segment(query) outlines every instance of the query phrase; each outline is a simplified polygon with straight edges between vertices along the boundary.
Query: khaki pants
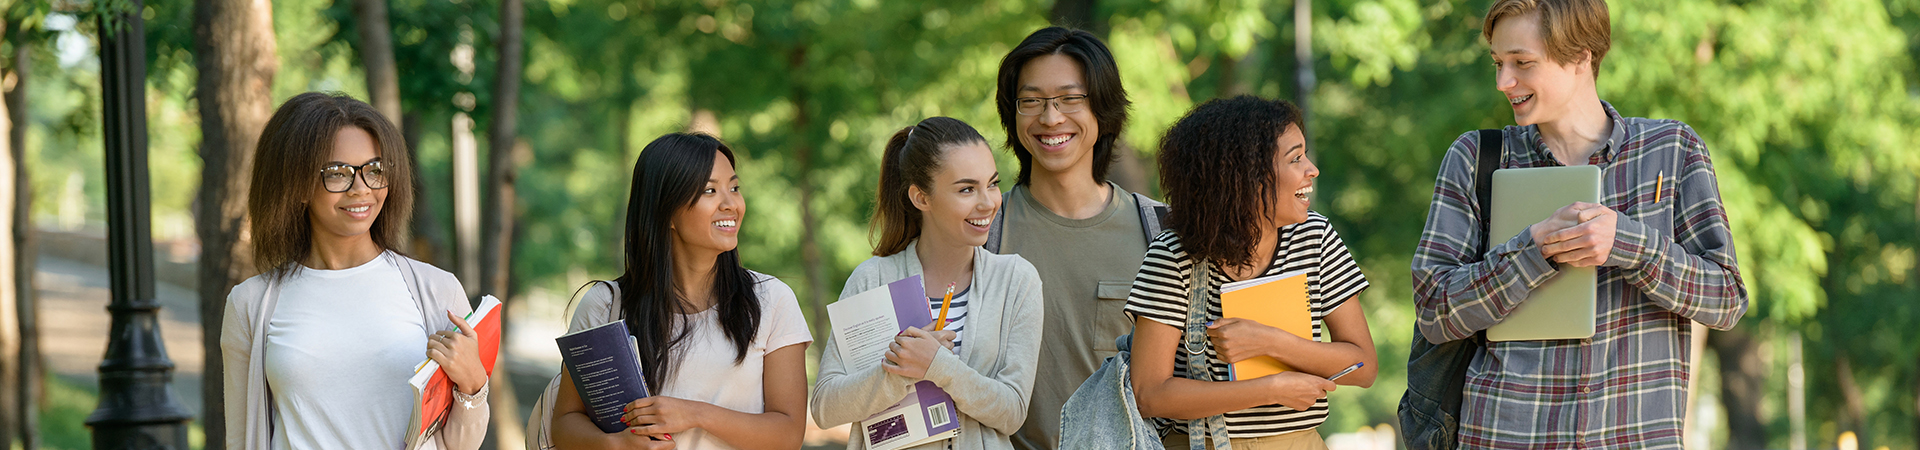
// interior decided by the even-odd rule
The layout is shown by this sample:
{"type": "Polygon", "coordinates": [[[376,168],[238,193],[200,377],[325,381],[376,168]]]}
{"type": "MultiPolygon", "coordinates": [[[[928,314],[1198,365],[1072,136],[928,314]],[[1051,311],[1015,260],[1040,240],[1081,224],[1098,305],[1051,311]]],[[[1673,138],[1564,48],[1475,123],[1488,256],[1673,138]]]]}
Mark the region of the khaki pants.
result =
{"type": "MultiPolygon", "coordinates": [[[[1291,432],[1278,435],[1254,438],[1240,438],[1230,439],[1229,445],[1232,450],[1327,450],[1328,448],[1316,428],[1291,432]]],[[[1163,445],[1168,449],[1186,449],[1189,445],[1188,435],[1174,432],[1163,439],[1163,445]]]]}

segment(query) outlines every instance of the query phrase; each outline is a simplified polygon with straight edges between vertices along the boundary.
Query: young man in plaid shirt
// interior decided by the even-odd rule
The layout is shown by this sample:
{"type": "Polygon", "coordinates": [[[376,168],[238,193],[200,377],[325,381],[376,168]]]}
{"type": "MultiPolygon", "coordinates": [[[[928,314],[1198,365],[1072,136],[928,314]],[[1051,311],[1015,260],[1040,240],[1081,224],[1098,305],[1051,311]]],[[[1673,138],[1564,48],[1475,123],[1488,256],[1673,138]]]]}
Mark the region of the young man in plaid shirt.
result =
{"type": "Polygon", "coordinates": [[[1735,326],[1747,308],[1746,294],[1736,264],[1731,235],[1707,148],[1692,128],[1678,121],[1625,117],[1597,96],[1595,76],[1610,45],[1610,25],[1604,0],[1498,0],[1488,13],[1483,30],[1497,74],[1496,85],[1513,107],[1516,126],[1505,127],[1501,168],[1592,165],[1603,169],[1602,203],[1572,203],[1514,236],[1486,236],[1474,187],[1479,133],[1467,132],[1454,141],[1442,164],[1428,218],[1412,264],[1419,332],[1434,344],[1469,338],[1501,321],[1562,267],[1598,267],[1596,335],[1580,340],[1489,342],[1467,368],[1457,441],[1462,448],[1681,448],[1693,321],[1721,331],[1735,326]]]}

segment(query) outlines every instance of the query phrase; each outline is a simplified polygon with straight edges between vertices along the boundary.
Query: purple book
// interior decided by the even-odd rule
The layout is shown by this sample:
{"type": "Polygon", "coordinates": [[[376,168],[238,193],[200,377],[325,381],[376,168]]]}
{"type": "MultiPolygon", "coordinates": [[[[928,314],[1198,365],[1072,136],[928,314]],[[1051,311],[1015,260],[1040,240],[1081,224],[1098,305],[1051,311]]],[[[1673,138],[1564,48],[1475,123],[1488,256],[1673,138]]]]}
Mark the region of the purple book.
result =
{"type": "MultiPolygon", "coordinates": [[[[877,370],[894,335],[910,327],[929,329],[935,319],[923,287],[922,277],[917,275],[840,300],[828,306],[834,337],[839,344],[840,355],[850,370],[877,370]]],[[[887,450],[913,446],[958,436],[957,406],[947,393],[929,380],[915,383],[913,391],[899,402],[856,424],[856,432],[871,450],[887,450]]]]}

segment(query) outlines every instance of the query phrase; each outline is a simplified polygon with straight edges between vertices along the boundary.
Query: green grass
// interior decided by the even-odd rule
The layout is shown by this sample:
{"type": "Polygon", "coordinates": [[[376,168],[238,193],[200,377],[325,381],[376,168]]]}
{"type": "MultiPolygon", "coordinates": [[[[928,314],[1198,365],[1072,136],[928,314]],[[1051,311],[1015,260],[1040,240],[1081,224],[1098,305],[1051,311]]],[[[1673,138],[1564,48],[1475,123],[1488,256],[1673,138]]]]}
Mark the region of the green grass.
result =
{"type": "MultiPolygon", "coordinates": [[[[92,448],[91,431],[85,424],[86,419],[98,406],[97,386],[74,383],[49,373],[44,379],[46,390],[40,416],[40,430],[43,448],[50,450],[83,450],[92,448]]],[[[188,425],[188,441],[191,449],[202,449],[205,445],[205,437],[201,425],[191,421],[188,425]]]]}

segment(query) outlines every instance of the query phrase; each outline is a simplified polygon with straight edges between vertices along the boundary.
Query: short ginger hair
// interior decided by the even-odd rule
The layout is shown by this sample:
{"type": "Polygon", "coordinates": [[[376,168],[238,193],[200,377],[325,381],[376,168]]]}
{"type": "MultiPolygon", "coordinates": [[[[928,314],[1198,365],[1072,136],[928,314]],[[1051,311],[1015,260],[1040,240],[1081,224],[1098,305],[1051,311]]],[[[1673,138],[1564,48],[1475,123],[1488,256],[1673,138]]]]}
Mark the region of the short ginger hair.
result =
{"type": "Polygon", "coordinates": [[[1605,0],[1498,0],[1490,8],[1485,18],[1482,31],[1483,39],[1490,44],[1496,24],[1503,19],[1537,14],[1540,33],[1550,59],[1558,63],[1565,64],[1578,60],[1582,51],[1590,51],[1592,56],[1592,69],[1596,77],[1602,60],[1610,48],[1611,32],[1609,13],[1605,0]]]}

